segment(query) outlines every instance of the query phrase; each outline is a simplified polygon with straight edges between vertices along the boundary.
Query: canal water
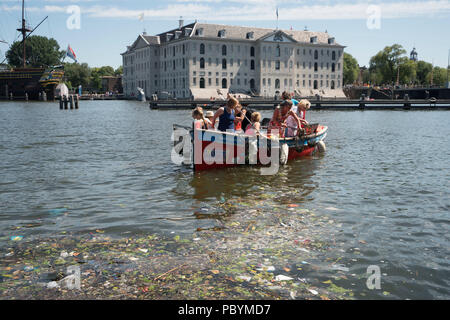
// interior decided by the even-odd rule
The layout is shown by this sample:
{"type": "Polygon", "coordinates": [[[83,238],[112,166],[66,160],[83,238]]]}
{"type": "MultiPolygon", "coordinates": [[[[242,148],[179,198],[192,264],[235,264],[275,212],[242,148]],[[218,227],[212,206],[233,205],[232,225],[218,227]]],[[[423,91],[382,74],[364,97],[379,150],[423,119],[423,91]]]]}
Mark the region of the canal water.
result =
{"type": "MultiPolygon", "coordinates": [[[[240,206],[261,206],[268,215],[250,211],[263,224],[274,205],[274,214],[280,214],[280,204],[286,207],[284,214],[288,216],[293,209],[313,211],[315,219],[330,222],[308,227],[308,232],[329,245],[321,254],[324,261],[331,261],[328,268],[311,268],[305,271],[309,280],[324,283],[340,271],[339,286],[354,291],[357,298],[450,299],[449,234],[450,230],[450,112],[443,111],[309,111],[306,119],[329,126],[326,154],[291,162],[275,176],[261,176],[257,168],[242,167],[194,174],[190,169],[172,164],[170,155],[172,124],[191,125],[190,110],[157,111],[149,109],[147,104],[127,101],[81,101],[79,110],[59,110],[57,103],[17,102],[0,102],[0,248],[10,246],[12,236],[32,241],[63,234],[75,237],[99,231],[113,238],[154,234],[185,237],[201,234],[201,230],[223,230],[240,223],[240,206]],[[370,290],[367,286],[367,269],[371,266],[380,269],[381,288],[370,290]],[[235,204],[234,214],[221,215],[225,203],[235,204]],[[271,200],[254,202],[267,196],[271,200]]],[[[277,231],[295,246],[297,239],[305,239],[300,228],[293,235],[286,223],[280,222],[277,231]]],[[[218,242],[223,233],[217,233],[214,239],[218,242]]],[[[301,280],[300,274],[289,274],[301,280]]]]}

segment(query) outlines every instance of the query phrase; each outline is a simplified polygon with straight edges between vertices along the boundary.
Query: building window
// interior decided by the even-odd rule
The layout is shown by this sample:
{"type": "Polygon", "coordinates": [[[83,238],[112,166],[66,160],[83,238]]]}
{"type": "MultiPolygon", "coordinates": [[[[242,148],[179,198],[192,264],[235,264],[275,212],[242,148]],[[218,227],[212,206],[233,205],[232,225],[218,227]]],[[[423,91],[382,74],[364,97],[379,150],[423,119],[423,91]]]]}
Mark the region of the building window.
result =
{"type": "Polygon", "coordinates": [[[318,70],[318,63],[316,63],[318,62],[314,63],[314,72],[317,72],[318,70]]]}
{"type": "Polygon", "coordinates": [[[196,57],[193,57],[193,65],[196,65],[196,57]]]}
{"type": "Polygon", "coordinates": [[[226,45],[223,45],[222,48],[222,55],[227,55],[227,49],[226,45]]]}
{"type": "Polygon", "coordinates": [[[314,80],[314,89],[318,89],[318,81],[316,80],[314,80]]]}
{"type": "Polygon", "coordinates": [[[225,89],[227,88],[227,80],[228,79],[224,78],[222,80],[222,88],[225,89]]]}
{"type": "Polygon", "coordinates": [[[266,79],[264,78],[263,77],[262,82],[263,86],[266,86],[266,79]]]}
{"type": "Polygon", "coordinates": [[[255,62],[256,61],[252,60],[251,61],[250,69],[253,70],[255,69],[255,62]]]}
{"type": "Polygon", "coordinates": [[[211,58],[208,58],[208,66],[211,66],[211,58]]]}
{"type": "Polygon", "coordinates": [[[275,89],[280,89],[280,80],[279,79],[275,79],[275,89]]]}
{"type": "Polygon", "coordinates": [[[182,47],[182,53],[184,56],[185,52],[185,44],[183,44],[182,47]]]}
{"type": "Polygon", "coordinates": [[[255,56],[255,48],[252,46],[250,49],[250,56],[253,57],[255,56]]]}
{"type": "Polygon", "coordinates": [[[193,78],[193,85],[196,86],[196,78],[193,78]]]}
{"type": "Polygon", "coordinates": [[[275,68],[276,70],[280,70],[280,61],[278,60],[276,61],[275,62],[275,68]]]}
{"type": "Polygon", "coordinates": [[[205,88],[205,80],[202,76],[202,78],[200,78],[200,88],[205,88]]]}
{"type": "Polygon", "coordinates": [[[200,68],[203,69],[205,68],[205,60],[202,56],[202,58],[200,58],[200,68]]]}
{"type": "Polygon", "coordinates": [[[202,42],[200,45],[200,54],[205,54],[205,46],[202,42]]]}
{"type": "Polygon", "coordinates": [[[185,69],[185,60],[183,57],[182,62],[183,69],[185,69]]]}
{"type": "Polygon", "coordinates": [[[314,59],[318,59],[318,50],[315,50],[314,53],[314,59]]]}
{"type": "Polygon", "coordinates": [[[250,82],[250,88],[253,90],[257,89],[256,88],[255,80],[253,79],[251,79],[250,82]]]}
{"type": "Polygon", "coordinates": [[[284,85],[286,88],[288,83],[287,79],[284,79],[284,85]]]}
{"type": "Polygon", "coordinates": [[[227,63],[226,59],[223,59],[222,62],[222,69],[225,70],[227,69],[227,63]]]}
{"type": "Polygon", "coordinates": [[[335,83],[333,79],[331,82],[331,89],[335,89],[335,83]]]}
{"type": "Polygon", "coordinates": [[[336,52],[334,51],[332,51],[332,60],[334,61],[336,58],[336,52]]]}
{"type": "Polygon", "coordinates": [[[334,72],[335,72],[335,63],[332,63],[331,67],[331,71],[334,72]]]}
{"type": "Polygon", "coordinates": [[[279,45],[277,45],[276,50],[276,56],[279,57],[281,56],[281,50],[279,45]]]}
{"type": "Polygon", "coordinates": [[[214,79],[216,80],[215,83],[216,81],[216,86],[220,85],[219,84],[219,79],[218,78],[214,79]]]}

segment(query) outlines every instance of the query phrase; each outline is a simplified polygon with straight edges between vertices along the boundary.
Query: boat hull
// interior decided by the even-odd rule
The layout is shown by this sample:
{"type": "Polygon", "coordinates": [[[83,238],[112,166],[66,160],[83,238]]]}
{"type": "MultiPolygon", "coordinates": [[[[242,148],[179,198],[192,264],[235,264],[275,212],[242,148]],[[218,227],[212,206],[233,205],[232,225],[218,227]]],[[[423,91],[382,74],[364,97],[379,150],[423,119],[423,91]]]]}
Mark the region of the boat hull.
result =
{"type": "MultiPolygon", "coordinates": [[[[328,128],[325,126],[319,126],[316,133],[296,138],[271,138],[265,135],[259,136],[251,136],[240,134],[230,133],[226,133],[210,130],[189,130],[190,140],[191,138],[190,160],[188,164],[192,165],[194,171],[200,171],[233,167],[241,165],[270,165],[275,159],[279,162],[283,150],[288,150],[287,161],[291,161],[303,157],[312,155],[315,152],[317,144],[325,139],[328,128]]],[[[174,125],[174,130],[181,127],[174,125]]]]}

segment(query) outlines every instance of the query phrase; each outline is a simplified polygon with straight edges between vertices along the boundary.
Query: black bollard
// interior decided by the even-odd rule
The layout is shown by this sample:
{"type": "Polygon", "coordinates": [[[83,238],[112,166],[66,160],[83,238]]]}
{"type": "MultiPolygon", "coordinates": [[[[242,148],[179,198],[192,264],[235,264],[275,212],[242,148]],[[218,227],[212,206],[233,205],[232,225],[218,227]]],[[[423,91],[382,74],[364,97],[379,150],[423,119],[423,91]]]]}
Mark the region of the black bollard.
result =
{"type": "Polygon", "coordinates": [[[410,95],[406,94],[404,96],[405,103],[404,104],[404,108],[406,109],[410,109],[411,105],[410,101],[409,96],[410,95]]]}
{"type": "Polygon", "coordinates": [[[75,109],[78,109],[79,107],[79,96],[77,95],[75,95],[75,109]]]}
{"type": "Polygon", "coordinates": [[[70,107],[71,110],[74,109],[74,98],[72,94],[69,99],[70,107]]]}
{"type": "Polygon", "coordinates": [[[66,109],[67,111],[68,107],[68,97],[66,96],[64,96],[64,109],[66,109]]]}
{"type": "Polygon", "coordinates": [[[59,99],[59,104],[61,111],[63,108],[63,96],[60,96],[59,99]]]}

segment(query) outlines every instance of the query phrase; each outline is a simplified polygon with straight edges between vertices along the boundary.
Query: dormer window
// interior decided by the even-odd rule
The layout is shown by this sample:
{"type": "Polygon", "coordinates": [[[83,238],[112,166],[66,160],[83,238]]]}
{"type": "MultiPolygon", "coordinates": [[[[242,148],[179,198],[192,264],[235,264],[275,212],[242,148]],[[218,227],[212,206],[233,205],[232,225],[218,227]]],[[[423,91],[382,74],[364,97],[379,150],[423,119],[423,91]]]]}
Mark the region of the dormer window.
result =
{"type": "Polygon", "coordinates": [[[332,38],[328,38],[328,44],[330,45],[334,45],[335,43],[335,38],[334,37],[332,38]]]}
{"type": "Polygon", "coordinates": [[[167,33],[166,36],[166,41],[170,41],[173,35],[174,34],[167,33]]]}
{"type": "Polygon", "coordinates": [[[192,28],[185,28],[184,31],[184,36],[189,36],[191,34],[192,30],[192,28]]]}
{"type": "Polygon", "coordinates": [[[223,38],[225,38],[226,34],[226,31],[223,29],[218,32],[218,37],[223,38]]]}
{"type": "Polygon", "coordinates": [[[253,39],[254,37],[254,32],[248,32],[246,35],[246,39],[253,39]]]}
{"type": "Polygon", "coordinates": [[[310,38],[310,43],[315,43],[313,44],[317,43],[317,36],[314,36],[310,38]]]}
{"type": "Polygon", "coordinates": [[[203,28],[200,28],[196,29],[195,35],[198,36],[203,36],[203,28]]]}
{"type": "Polygon", "coordinates": [[[180,35],[181,37],[182,32],[180,31],[175,31],[175,39],[179,39],[180,35]]]}

